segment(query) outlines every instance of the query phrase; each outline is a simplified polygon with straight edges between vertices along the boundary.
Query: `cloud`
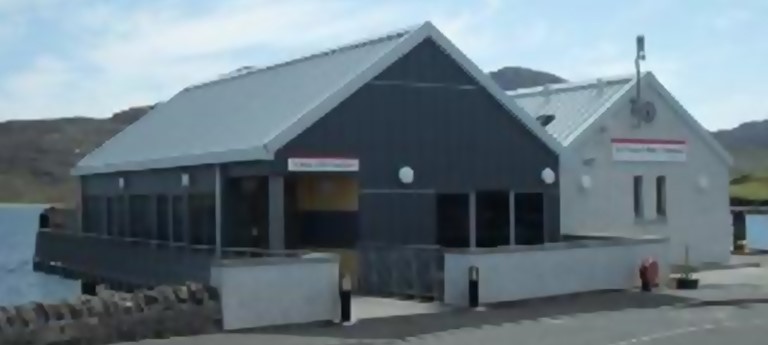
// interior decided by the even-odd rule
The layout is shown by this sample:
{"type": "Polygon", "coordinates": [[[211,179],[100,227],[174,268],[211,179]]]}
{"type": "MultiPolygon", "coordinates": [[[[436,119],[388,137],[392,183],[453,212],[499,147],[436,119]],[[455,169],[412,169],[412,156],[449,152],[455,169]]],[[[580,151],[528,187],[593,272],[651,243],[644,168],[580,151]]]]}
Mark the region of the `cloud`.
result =
{"type": "Polygon", "coordinates": [[[68,69],[65,63],[55,58],[43,56],[34,60],[29,68],[6,79],[0,87],[0,104],[5,116],[17,116],[23,114],[31,114],[33,118],[47,115],[49,105],[46,100],[55,100],[65,98],[65,86],[72,81],[73,76],[68,69]]]}
{"type": "MultiPolygon", "coordinates": [[[[527,2],[493,0],[453,2],[393,0],[373,3],[350,0],[237,0],[207,1],[163,0],[144,2],[101,2],[70,0],[0,0],[0,45],[0,53],[13,42],[35,48],[17,57],[13,71],[0,69],[0,118],[32,118],[75,115],[106,116],[132,105],[149,104],[166,99],[185,87],[247,65],[267,65],[389,30],[431,20],[460,48],[485,70],[511,65],[519,65],[556,73],[573,80],[632,73],[634,53],[631,39],[641,26],[664,29],[658,21],[648,20],[669,9],[666,2],[659,0],[641,1],[630,7],[617,5],[621,9],[593,26],[587,14],[570,21],[583,6],[577,5],[560,13],[546,6],[540,11],[527,2]],[[44,44],[31,38],[33,31],[47,39],[44,44]]],[[[749,115],[750,98],[724,95],[718,105],[709,96],[717,86],[717,81],[701,80],[701,71],[714,64],[675,45],[674,49],[652,46],[643,70],[653,70],[682,102],[700,115],[708,127],[728,125],[724,115],[735,109],[749,115]]],[[[738,22],[739,15],[724,15],[723,23],[738,22]]],[[[648,44],[662,44],[663,39],[656,34],[648,44]]],[[[765,109],[764,105],[755,104],[756,110],[765,109]]],[[[762,99],[756,91],[749,96],[762,99]]],[[[734,55],[740,52],[734,45],[734,55]]]]}
{"type": "Polygon", "coordinates": [[[733,8],[716,14],[712,21],[712,25],[718,30],[723,31],[734,29],[747,24],[754,19],[754,14],[746,8],[733,8]]]}
{"type": "Polygon", "coordinates": [[[110,2],[81,2],[67,8],[57,23],[62,42],[69,50],[41,58],[0,81],[0,108],[4,109],[0,116],[30,118],[73,115],[104,116],[133,105],[152,103],[166,99],[184,87],[232,70],[244,65],[265,65],[389,30],[415,24],[427,19],[433,19],[464,47],[480,52],[493,45],[489,24],[482,25],[502,4],[497,1],[481,2],[468,7],[436,6],[432,3],[401,1],[382,2],[373,6],[352,1],[331,0],[322,2],[305,0],[255,1],[237,0],[191,5],[172,0],[127,5],[110,2]]]}

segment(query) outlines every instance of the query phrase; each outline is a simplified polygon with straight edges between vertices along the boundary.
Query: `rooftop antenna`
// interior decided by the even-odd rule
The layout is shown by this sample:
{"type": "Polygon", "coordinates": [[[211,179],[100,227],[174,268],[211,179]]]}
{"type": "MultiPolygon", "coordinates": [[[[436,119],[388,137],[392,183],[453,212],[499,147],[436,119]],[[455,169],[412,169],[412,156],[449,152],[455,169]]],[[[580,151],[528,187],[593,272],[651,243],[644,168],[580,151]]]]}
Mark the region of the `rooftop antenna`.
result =
{"type": "Polygon", "coordinates": [[[638,35],[636,38],[636,56],[635,61],[636,79],[638,84],[636,88],[636,99],[635,97],[636,102],[639,102],[641,97],[641,89],[639,85],[641,72],[640,67],[640,61],[645,61],[646,54],[645,53],[645,40],[644,35],[638,35]]]}
{"type": "Polygon", "coordinates": [[[641,98],[641,78],[640,61],[644,61],[646,57],[645,50],[645,40],[643,35],[638,35],[636,38],[636,48],[637,48],[635,61],[636,77],[636,84],[635,86],[636,94],[635,98],[631,100],[631,114],[635,119],[635,126],[638,127],[644,124],[649,124],[653,122],[657,114],[656,108],[653,102],[649,100],[643,101],[641,98]]]}

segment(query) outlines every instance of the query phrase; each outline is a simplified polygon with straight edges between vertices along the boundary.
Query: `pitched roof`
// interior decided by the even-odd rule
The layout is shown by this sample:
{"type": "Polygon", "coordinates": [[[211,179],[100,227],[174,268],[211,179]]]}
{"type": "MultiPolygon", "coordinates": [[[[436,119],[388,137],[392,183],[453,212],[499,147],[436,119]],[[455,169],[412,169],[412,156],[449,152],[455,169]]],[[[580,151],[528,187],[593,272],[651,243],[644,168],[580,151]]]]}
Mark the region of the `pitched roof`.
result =
{"type": "Polygon", "coordinates": [[[554,151],[560,153],[562,146],[517,105],[510,101],[498,86],[430,23],[426,22],[418,27],[402,30],[261,69],[242,69],[220,79],[186,88],[114,137],[79,162],[72,172],[77,175],[252,160],[271,160],[276,150],[307,128],[355,91],[425,39],[430,38],[455,60],[502,104],[554,151]]]}
{"type": "Polygon", "coordinates": [[[633,76],[627,76],[608,79],[600,79],[571,83],[552,84],[533,88],[520,89],[508,92],[512,99],[534,117],[547,114],[555,115],[555,120],[546,127],[547,131],[566,146],[584,129],[582,125],[589,122],[592,117],[599,116],[604,107],[614,101],[616,97],[624,92],[633,81],[633,76]]]}
{"type": "MultiPolygon", "coordinates": [[[[521,89],[507,92],[509,97],[526,110],[529,115],[534,117],[547,114],[555,115],[555,120],[547,126],[546,130],[565,146],[570,145],[605,115],[611,113],[619,106],[628,102],[634,95],[634,88],[637,83],[637,78],[633,75],[603,78],[578,82],[553,84],[533,88],[521,89]]],[[[651,72],[644,72],[641,77],[644,84],[658,91],[662,98],[666,100],[680,117],[723,159],[730,165],[733,161],[730,155],[712,136],[668,91],[651,72]]]]}

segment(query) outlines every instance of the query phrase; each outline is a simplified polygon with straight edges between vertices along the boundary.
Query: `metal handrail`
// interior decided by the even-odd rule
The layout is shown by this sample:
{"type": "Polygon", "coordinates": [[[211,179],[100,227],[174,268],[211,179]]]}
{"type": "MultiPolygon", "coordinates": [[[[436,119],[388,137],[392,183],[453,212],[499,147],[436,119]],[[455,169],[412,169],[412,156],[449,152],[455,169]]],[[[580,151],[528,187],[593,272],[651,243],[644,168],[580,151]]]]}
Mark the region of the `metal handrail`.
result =
{"type": "MultiPolygon", "coordinates": [[[[203,245],[153,240],[131,237],[118,237],[101,234],[45,229],[39,229],[39,232],[50,233],[75,237],[92,238],[117,242],[125,242],[135,244],[145,244],[158,247],[165,246],[170,248],[189,249],[195,251],[208,252],[213,253],[216,247],[212,245],[203,245]]],[[[268,257],[272,256],[279,257],[296,257],[306,255],[312,252],[305,250],[276,250],[260,248],[238,247],[222,247],[222,254],[245,254],[241,256],[260,257],[268,257]]]]}

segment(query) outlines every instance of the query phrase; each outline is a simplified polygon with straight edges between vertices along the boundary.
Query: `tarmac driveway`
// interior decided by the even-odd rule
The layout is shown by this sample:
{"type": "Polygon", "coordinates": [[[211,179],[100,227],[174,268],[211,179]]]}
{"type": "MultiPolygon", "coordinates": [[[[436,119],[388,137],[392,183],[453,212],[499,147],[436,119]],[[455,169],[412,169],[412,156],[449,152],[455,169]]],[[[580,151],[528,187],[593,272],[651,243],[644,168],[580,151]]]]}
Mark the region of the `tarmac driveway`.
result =
{"type": "Polygon", "coordinates": [[[608,292],[496,305],[485,311],[457,311],[364,320],[350,327],[330,326],[302,326],[259,330],[249,334],[223,334],[198,337],[139,342],[143,344],[205,344],[228,345],[253,344],[435,344],[478,345],[482,344],[593,345],[665,344],[736,345],[765,344],[768,337],[768,270],[761,268],[744,268],[700,273],[702,284],[701,290],[686,292],[669,290],[651,294],[635,292],[608,292]]]}

